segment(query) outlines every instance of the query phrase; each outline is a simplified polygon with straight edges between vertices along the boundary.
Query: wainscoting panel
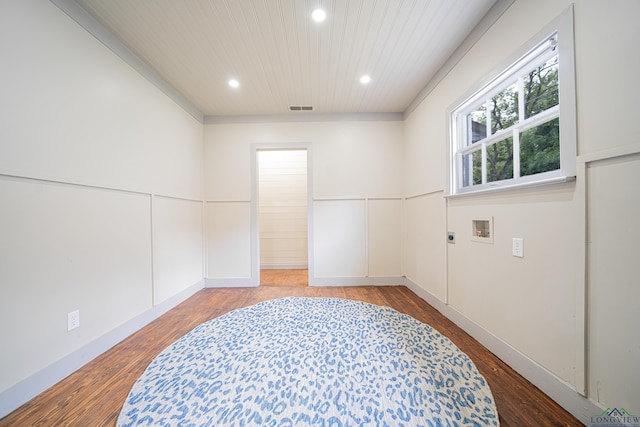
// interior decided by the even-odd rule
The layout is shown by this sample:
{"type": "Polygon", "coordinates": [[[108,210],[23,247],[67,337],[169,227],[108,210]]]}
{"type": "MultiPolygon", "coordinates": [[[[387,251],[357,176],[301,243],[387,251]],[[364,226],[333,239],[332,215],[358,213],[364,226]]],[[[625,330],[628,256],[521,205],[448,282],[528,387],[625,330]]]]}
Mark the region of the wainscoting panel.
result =
{"type": "Polygon", "coordinates": [[[640,336],[637,332],[637,327],[640,323],[640,311],[637,306],[640,299],[640,271],[638,243],[640,239],[640,193],[636,187],[640,179],[640,152],[632,155],[598,161],[589,164],[587,171],[588,193],[588,314],[588,396],[603,407],[624,408],[636,415],[640,409],[640,382],[638,378],[640,370],[640,336]]]}
{"type": "Polygon", "coordinates": [[[367,233],[366,220],[366,200],[322,200],[314,202],[314,239],[315,277],[365,277],[367,273],[366,237],[367,233]]]}
{"type": "Polygon", "coordinates": [[[16,178],[0,177],[0,237],[0,282],[3,288],[0,303],[0,342],[16,345],[4,345],[0,355],[0,392],[7,389],[152,307],[150,195],[16,178]],[[67,313],[79,310],[79,327],[67,332],[67,313]]]}
{"type": "Polygon", "coordinates": [[[162,302],[202,280],[203,276],[203,205],[201,201],[196,201],[157,196],[153,196],[153,233],[154,285],[154,306],[162,302]]]}
{"type": "Polygon", "coordinates": [[[411,280],[442,301],[447,303],[446,266],[446,253],[447,249],[446,236],[445,203],[442,190],[431,193],[412,197],[405,200],[403,210],[404,220],[403,224],[404,230],[404,275],[411,280]]]}
{"type": "Polygon", "coordinates": [[[207,263],[207,279],[228,280],[230,284],[235,283],[239,280],[243,283],[251,278],[251,201],[231,202],[227,201],[213,202],[206,202],[207,263]]]}
{"type": "Polygon", "coordinates": [[[375,277],[398,277],[402,275],[402,235],[401,231],[402,209],[402,199],[373,199],[368,201],[368,275],[375,277]]]}

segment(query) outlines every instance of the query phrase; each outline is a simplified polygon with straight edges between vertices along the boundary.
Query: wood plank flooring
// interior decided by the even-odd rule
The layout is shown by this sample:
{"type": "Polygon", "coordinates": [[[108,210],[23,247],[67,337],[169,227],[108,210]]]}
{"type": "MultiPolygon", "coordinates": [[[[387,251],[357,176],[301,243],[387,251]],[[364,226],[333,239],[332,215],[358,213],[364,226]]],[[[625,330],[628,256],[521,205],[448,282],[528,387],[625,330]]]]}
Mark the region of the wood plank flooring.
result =
{"type": "Polygon", "coordinates": [[[260,286],[275,286],[298,287],[304,287],[308,286],[308,271],[299,269],[279,270],[265,269],[267,270],[261,270],[260,277],[260,286]]]}
{"type": "Polygon", "coordinates": [[[503,427],[583,426],[580,422],[455,325],[405,287],[306,287],[306,271],[289,271],[263,270],[261,274],[262,286],[255,288],[230,288],[204,289],[52,387],[0,420],[0,426],[113,426],[129,390],[155,356],[166,347],[201,323],[238,308],[249,306],[265,300],[290,296],[311,297],[340,297],[392,307],[430,325],[449,338],[472,359],[491,387],[503,427]]]}

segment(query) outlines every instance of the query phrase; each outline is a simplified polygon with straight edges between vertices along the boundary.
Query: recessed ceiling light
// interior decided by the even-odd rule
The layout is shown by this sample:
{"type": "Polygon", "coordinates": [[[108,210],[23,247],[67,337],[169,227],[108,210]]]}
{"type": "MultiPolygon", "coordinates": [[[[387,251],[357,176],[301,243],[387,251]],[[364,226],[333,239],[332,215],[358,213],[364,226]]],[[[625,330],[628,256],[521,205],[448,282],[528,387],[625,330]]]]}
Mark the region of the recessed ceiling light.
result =
{"type": "Polygon", "coordinates": [[[326,13],[323,9],[319,8],[313,10],[311,15],[313,20],[316,22],[323,22],[326,18],[326,13]]]}
{"type": "Polygon", "coordinates": [[[228,83],[230,87],[234,88],[238,88],[240,84],[239,85],[239,81],[235,79],[230,79],[228,83]]]}
{"type": "Polygon", "coordinates": [[[364,75],[360,78],[360,82],[363,84],[368,84],[371,80],[370,76],[368,75],[364,75]]]}

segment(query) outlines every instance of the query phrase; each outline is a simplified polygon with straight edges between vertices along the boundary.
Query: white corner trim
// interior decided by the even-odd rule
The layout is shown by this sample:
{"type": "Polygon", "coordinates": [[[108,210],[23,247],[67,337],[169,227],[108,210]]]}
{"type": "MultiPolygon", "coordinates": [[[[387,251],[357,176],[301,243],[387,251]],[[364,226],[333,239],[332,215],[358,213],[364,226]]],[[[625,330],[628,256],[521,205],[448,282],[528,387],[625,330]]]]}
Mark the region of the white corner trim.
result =
{"type": "Polygon", "coordinates": [[[580,421],[586,425],[590,425],[592,416],[599,414],[604,408],[599,407],[592,401],[582,396],[570,385],[507,343],[480,326],[449,305],[443,302],[407,278],[404,284],[420,297],[478,341],[490,351],[506,363],[517,372],[537,387],[580,421]]]}
{"type": "Polygon", "coordinates": [[[640,153],[640,143],[636,143],[612,148],[606,150],[598,151],[578,156],[577,159],[577,164],[586,164],[622,157],[626,157],[640,153]]]}
{"type": "Polygon", "coordinates": [[[171,99],[188,113],[201,123],[204,123],[204,115],[188,100],[177,90],[129,49],[117,38],[111,33],[99,22],[88,13],[74,0],[50,0],[51,2],[104,45],[171,99]]]}
{"type": "Polygon", "coordinates": [[[132,319],[92,341],[6,390],[0,393],[0,418],[5,416],[36,396],[52,386],[125,339],[202,289],[205,281],[201,280],[174,296],[149,309],[132,319]]]}
{"type": "Polygon", "coordinates": [[[420,104],[448,74],[455,66],[469,51],[475,44],[502,15],[513,3],[516,0],[498,0],[489,10],[476,26],[436,73],[412,101],[403,113],[403,118],[407,119],[411,114],[420,104]]]}

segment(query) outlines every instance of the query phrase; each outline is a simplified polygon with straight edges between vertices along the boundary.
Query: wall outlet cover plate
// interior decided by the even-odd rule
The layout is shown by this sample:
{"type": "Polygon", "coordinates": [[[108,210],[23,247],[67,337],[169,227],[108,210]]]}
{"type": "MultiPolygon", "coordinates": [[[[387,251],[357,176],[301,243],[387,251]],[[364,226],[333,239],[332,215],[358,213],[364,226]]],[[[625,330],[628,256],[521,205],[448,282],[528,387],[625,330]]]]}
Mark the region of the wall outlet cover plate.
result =
{"type": "Polygon", "coordinates": [[[521,238],[513,238],[512,241],[512,254],[514,257],[518,257],[523,258],[524,256],[523,239],[521,238]]]}

